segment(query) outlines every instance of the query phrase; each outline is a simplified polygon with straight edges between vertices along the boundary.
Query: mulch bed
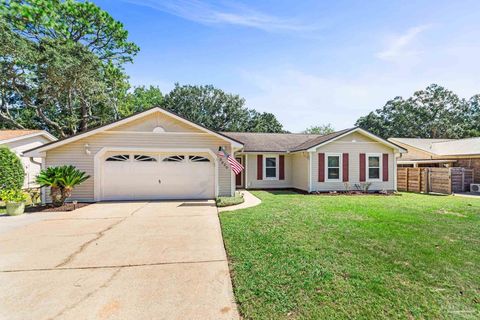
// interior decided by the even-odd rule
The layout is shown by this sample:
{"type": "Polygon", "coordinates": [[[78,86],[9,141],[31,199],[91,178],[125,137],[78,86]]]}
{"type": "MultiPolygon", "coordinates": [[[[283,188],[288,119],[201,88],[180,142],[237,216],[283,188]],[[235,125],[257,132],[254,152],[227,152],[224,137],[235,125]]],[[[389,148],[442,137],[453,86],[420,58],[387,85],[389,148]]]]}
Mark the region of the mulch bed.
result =
{"type": "Polygon", "coordinates": [[[55,206],[49,204],[47,205],[40,205],[27,207],[25,208],[25,212],[29,213],[36,212],[58,212],[73,211],[80,208],[90,205],[92,203],[78,203],[75,205],[72,203],[65,203],[65,204],[59,207],[53,207],[55,206]]]}

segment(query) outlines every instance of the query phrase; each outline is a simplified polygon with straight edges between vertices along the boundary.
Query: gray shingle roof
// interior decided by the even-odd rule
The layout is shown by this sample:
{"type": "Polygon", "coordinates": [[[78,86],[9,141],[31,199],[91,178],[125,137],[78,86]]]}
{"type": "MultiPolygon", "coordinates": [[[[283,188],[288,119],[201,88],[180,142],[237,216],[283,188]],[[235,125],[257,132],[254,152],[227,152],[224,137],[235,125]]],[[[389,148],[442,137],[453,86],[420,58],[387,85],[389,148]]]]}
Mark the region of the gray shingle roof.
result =
{"type": "Polygon", "coordinates": [[[440,156],[469,155],[475,155],[480,154],[480,137],[475,138],[457,139],[426,139],[404,138],[394,138],[388,139],[394,143],[396,142],[411,146],[424,151],[440,156]]]}
{"type": "Polygon", "coordinates": [[[257,133],[235,132],[223,132],[221,133],[244,144],[244,152],[289,152],[306,150],[314,146],[327,141],[354,129],[346,129],[327,135],[310,134],[274,133],[257,133]]]}

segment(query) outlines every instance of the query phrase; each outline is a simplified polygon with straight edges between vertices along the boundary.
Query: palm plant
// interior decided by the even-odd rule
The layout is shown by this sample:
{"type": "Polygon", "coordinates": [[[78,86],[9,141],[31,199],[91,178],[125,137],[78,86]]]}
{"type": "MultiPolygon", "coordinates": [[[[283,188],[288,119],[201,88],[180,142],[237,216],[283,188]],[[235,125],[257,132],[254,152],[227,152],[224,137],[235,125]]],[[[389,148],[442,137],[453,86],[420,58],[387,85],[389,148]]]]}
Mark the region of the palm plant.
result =
{"type": "Polygon", "coordinates": [[[61,188],[59,182],[59,172],[58,167],[49,167],[49,168],[42,170],[36,178],[36,182],[42,187],[50,187],[50,194],[52,201],[53,205],[57,207],[63,205],[61,188]]]}
{"type": "Polygon", "coordinates": [[[43,187],[50,187],[50,193],[53,205],[57,207],[62,206],[67,198],[71,196],[74,187],[82,183],[90,177],[85,173],[70,165],[71,166],[50,167],[41,171],[37,178],[37,182],[43,187]]]}
{"type": "Polygon", "coordinates": [[[59,167],[60,174],[59,175],[59,182],[62,188],[62,196],[64,197],[63,202],[67,198],[71,197],[72,192],[74,187],[86,181],[89,177],[85,172],[81,171],[70,165],[71,166],[67,166],[59,167]]]}

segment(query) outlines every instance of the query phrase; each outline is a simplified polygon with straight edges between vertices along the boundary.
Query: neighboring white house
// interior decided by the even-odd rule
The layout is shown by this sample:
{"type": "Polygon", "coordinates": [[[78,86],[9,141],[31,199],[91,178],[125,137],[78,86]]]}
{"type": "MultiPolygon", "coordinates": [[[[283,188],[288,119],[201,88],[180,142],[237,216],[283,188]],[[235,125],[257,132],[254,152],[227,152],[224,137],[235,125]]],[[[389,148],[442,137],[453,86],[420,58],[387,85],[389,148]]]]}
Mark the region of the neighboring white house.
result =
{"type": "Polygon", "coordinates": [[[41,169],[41,164],[42,158],[31,158],[23,156],[23,152],[30,149],[38,147],[50,142],[57,140],[54,136],[43,130],[0,130],[0,146],[6,146],[18,155],[21,160],[25,170],[25,175],[24,188],[35,186],[35,179],[41,169]]]}
{"type": "Polygon", "coordinates": [[[163,109],[156,107],[116,122],[26,151],[26,156],[43,158],[46,166],[73,165],[90,175],[89,179],[74,189],[71,200],[86,201],[160,199],[209,199],[219,196],[232,196],[237,188],[295,188],[306,192],[343,190],[364,184],[371,184],[370,190],[384,190],[391,191],[396,189],[396,159],[405,149],[359,128],[346,129],[329,135],[277,134],[215,132],[163,109]],[[245,170],[237,176],[231,171],[227,161],[218,152],[220,147],[245,165],[245,170]]]}

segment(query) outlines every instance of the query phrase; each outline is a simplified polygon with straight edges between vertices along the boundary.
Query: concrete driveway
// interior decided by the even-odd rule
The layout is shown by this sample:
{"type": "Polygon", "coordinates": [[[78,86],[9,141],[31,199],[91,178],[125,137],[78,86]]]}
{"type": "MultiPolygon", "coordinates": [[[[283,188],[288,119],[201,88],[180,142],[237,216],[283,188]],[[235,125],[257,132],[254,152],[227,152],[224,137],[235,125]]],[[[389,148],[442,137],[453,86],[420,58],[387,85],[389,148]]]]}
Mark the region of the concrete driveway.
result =
{"type": "MultiPolygon", "coordinates": [[[[212,201],[199,202],[131,202],[94,204],[69,213],[58,213],[0,234],[0,319],[238,319],[216,207],[212,201]]],[[[8,223],[8,218],[1,218],[0,223],[8,223]]]]}

